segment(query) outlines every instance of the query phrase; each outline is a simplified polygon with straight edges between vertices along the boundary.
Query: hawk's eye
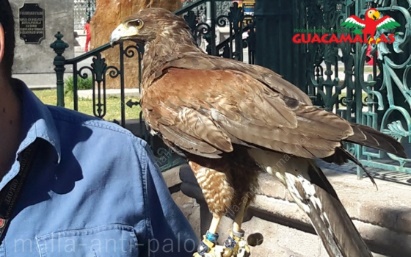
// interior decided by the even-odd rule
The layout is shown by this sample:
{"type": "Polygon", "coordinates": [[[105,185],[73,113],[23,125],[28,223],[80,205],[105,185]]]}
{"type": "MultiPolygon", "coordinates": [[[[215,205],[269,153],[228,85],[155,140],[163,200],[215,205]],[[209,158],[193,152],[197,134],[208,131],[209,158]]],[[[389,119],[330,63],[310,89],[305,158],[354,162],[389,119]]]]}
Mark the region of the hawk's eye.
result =
{"type": "Polygon", "coordinates": [[[139,20],[141,19],[137,19],[135,20],[129,21],[128,24],[129,26],[133,26],[139,28],[141,28],[143,25],[143,21],[139,20]]]}

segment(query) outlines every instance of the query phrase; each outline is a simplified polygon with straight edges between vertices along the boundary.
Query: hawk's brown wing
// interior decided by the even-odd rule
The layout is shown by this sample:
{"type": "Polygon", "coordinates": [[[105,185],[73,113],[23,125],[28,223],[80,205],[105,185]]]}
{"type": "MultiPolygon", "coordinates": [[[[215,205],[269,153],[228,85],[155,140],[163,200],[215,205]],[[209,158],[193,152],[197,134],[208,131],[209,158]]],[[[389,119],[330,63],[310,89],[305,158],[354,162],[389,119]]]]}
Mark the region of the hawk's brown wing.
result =
{"type": "Polygon", "coordinates": [[[165,140],[174,147],[199,155],[218,159],[220,152],[229,152],[233,150],[233,143],[265,148],[307,158],[325,157],[334,153],[336,147],[340,147],[340,141],[353,133],[349,123],[333,114],[288,97],[297,94],[290,94],[295,88],[291,86],[288,92],[283,85],[273,85],[269,87],[253,76],[236,70],[206,70],[169,68],[164,70],[164,74],[157,77],[145,91],[142,98],[142,104],[145,119],[154,130],[160,132],[165,140]],[[285,91],[286,96],[282,95],[278,91],[285,91]]]}
{"type": "Polygon", "coordinates": [[[171,67],[187,69],[210,70],[228,70],[239,71],[248,75],[264,84],[268,87],[284,96],[290,97],[308,105],[312,105],[310,98],[305,93],[289,82],[283,79],[279,74],[275,73],[269,69],[256,65],[251,65],[238,61],[209,55],[205,55],[198,52],[186,52],[176,56],[171,57],[163,67],[157,71],[156,77],[162,76],[164,71],[165,70],[171,67]]]}

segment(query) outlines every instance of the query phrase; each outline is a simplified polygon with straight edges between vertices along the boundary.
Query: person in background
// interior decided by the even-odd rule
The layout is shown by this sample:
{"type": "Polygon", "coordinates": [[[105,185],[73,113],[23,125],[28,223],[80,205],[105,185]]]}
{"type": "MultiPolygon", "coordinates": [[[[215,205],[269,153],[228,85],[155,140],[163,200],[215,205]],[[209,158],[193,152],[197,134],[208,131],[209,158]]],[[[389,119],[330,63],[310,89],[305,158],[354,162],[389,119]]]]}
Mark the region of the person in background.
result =
{"type": "Polygon", "coordinates": [[[84,26],[84,30],[86,35],[85,50],[85,52],[88,52],[91,39],[91,31],[90,22],[90,18],[88,18],[84,26]]]}
{"type": "Polygon", "coordinates": [[[93,256],[140,257],[146,256],[167,257],[189,257],[196,249],[197,239],[189,224],[172,199],[148,145],[143,141],[118,125],[87,116],[81,113],[58,107],[44,105],[28,88],[23,82],[12,78],[12,70],[15,43],[14,20],[8,0],[0,0],[0,215],[0,256],[14,257],[59,256],[72,257],[93,256]]]}

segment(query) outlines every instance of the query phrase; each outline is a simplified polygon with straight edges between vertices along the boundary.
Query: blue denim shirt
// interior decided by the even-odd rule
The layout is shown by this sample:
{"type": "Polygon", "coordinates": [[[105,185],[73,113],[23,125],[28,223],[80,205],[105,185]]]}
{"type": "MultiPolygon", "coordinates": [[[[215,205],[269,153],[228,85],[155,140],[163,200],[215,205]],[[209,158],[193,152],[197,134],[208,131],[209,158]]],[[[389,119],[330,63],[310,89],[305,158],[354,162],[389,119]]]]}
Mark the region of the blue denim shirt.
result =
{"type": "Polygon", "coordinates": [[[146,143],[119,126],[62,108],[43,105],[23,83],[15,81],[21,93],[23,120],[22,140],[14,163],[9,171],[0,182],[0,191],[19,171],[20,166],[17,155],[37,138],[41,138],[49,142],[39,152],[17,204],[8,230],[0,248],[0,256],[15,257],[37,256],[46,257],[100,257],[185,256],[191,256],[197,241],[191,228],[171,197],[146,143]]]}

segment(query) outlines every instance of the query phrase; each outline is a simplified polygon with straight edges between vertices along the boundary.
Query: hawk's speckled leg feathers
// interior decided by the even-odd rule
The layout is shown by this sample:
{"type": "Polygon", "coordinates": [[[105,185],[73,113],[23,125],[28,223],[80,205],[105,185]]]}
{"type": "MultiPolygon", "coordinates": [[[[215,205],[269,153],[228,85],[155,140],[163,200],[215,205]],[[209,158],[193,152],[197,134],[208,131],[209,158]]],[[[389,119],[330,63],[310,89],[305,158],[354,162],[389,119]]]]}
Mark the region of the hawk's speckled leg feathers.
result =
{"type": "Polygon", "coordinates": [[[209,240],[210,237],[217,236],[217,228],[222,216],[228,213],[234,215],[233,232],[233,250],[228,246],[221,250],[225,253],[221,253],[223,257],[236,256],[238,251],[242,251],[246,256],[249,249],[243,238],[244,231],[242,231],[241,226],[245,212],[250,203],[255,198],[255,190],[257,187],[257,178],[260,170],[244,148],[241,148],[231,154],[226,154],[220,159],[214,159],[210,160],[204,157],[190,156],[191,161],[189,163],[192,170],[202,191],[210,212],[214,215],[208,233],[204,237],[198,253],[195,255],[206,256],[214,251],[217,243],[216,240],[209,240]]]}

